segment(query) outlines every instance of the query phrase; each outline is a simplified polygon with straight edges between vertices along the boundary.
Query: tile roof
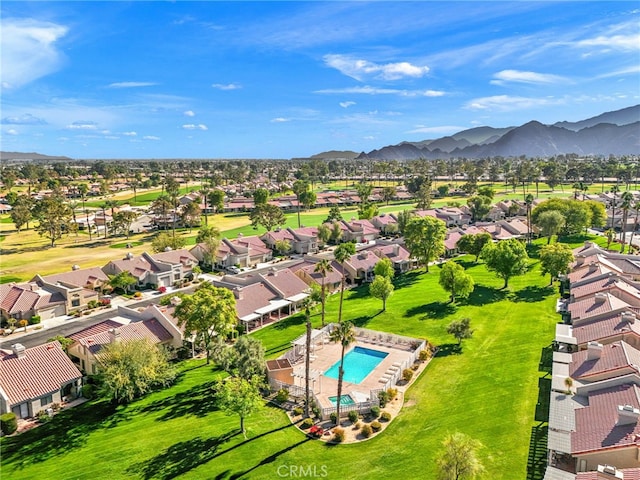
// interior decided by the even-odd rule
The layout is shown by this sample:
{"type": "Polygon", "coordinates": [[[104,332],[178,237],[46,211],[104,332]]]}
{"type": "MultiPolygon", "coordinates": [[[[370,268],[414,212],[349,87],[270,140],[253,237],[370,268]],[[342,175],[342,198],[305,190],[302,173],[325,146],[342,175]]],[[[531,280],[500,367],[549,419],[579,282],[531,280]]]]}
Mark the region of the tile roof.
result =
{"type": "Polygon", "coordinates": [[[177,250],[173,250],[164,252],[156,253],[150,256],[155,260],[174,265],[179,264],[186,265],[193,264],[197,263],[197,259],[188,250],[184,249],[177,250]]]}
{"type": "Polygon", "coordinates": [[[279,295],[266,285],[260,282],[234,289],[234,294],[236,297],[236,310],[239,319],[254,312],[258,309],[269,305],[270,300],[278,299],[279,295]]]}
{"type": "Polygon", "coordinates": [[[268,284],[271,288],[280,294],[284,299],[302,293],[309,289],[308,285],[297,276],[290,269],[281,269],[283,270],[271,271],[266,274],[260,274],[260,276],[264,282],[268,284]]]}
{"type": "Polygon", "coordinates": [[[579,345],[584,345],[591,341],[595,341],[606,342],[606,338],[627,334],[631,334],[635,336],[640,336],[640,323],[638,320],[631,323],[627,320],[623,320],[621,313],[617,312],[601,318],[581,322],[579,326],[572,327],[572,333],[579,345]]]}
{"type": "Polygon", "coordinates": [[[351,256],[345,263],[351,265],[355,270],[362,269],[366,271],[373,269],[380,259],[377,255],[370,251],[366,250],[355,254],[351,256]]]}
{"type": "Polygon", "coordinates": [[[0,356],[0,385],[9,399],[9,405],[15,405],[31,399],[35,399],[59,390],[65,384],[81,378],[81,373],[62,349],[60,342],[54,341],[25,350],[25,355],[22,359],[13,354],[0,356]]]}
{"type": "Polygon", "coordinates": [[[622,477],[614,477],[609,474],[599,473],[595,471],[578,473],[575,477],[575,480],[614,480],[617,478],[620,480],[640,480],[640,466],[639,468],[617,469],[618,473],[622,472],[622,477]]]}
{"type": "Polygon", "coordinates": [[[79,287],[84,287],[88,285],[92,285],[98,281],[103,282],[107,282],[109,279],[107,275],[98,267],[93,267],[91,268],[74,270],[62,273],[49,275],[40,277],[46,282],[53,284],[60,282],[79,287]]]}
{"type": "MultiPolygon", "coordinates": [[[[121,325],[117,327],[122,341],[126,341],[147,339],[155,344],[166,342],[173,338],[160,322],[154,318],[137,322],[133,322],[126,325],[121,325]]],[[[111,341],[110,329],[93,335],[81,337],[78,341],[81,345],[86,345],[94,355],[101,349],[103,345],[109,344],[111,341]]]]}
{"type": "Polygon", "coordinates": [[[123,327],[123,324],[111,319],[109,319],[104,321],[88,327],[78,331],[68,336],[69,339],[79,342],[85,338],[91,337],[100,333],[105,332],[113,328],[123,327]]]}
{"type": "Polygon", "coordinates": [[[603,293],[599,297],[595,296],[574,302],[568,305],[568,310],[571,315],[571,319],[574,324],[578,321],[591,317],[627,308],[631,305],[608,293],[603,293]]]}
{"type": "Polygon", "coordinates": [[[640,387],[634,384],[626,384],[594,391],[588,394],[588,406],[575,410],[576,431],[571,433],[572,455],[596,451],[638,446],[640,442],[640,422],[623,425],[617,425],[618,418],[617,407],[621,405],[630,405],[636,408],[640,408],[640,387]]]}
{"type": "Polygon", "coordinates": [[[603,374],[608,378],[630,373],[630,368],[640,375],[640,351],[634,348],[627,343],[622,341],[618,341],[607,345],[602,346],[601,357],[591,360],[587,359],[589,354],[588,350],[584,350],[573,354],[571,363],[569,366],[569,376],[576,379],[589,381],[590,378],[600,378],[603,374]]]}

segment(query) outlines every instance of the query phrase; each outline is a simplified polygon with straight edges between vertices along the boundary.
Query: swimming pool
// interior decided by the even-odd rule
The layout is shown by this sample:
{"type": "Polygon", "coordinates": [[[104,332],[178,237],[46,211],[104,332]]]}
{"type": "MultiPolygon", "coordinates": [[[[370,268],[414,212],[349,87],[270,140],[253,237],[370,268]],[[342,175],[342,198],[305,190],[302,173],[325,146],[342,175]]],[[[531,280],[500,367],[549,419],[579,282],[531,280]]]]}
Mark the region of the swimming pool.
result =
{"type": "MultiPolygon", "coordinates": [[[[341,398],[341,406],[350,405],[355,405],[355,400],[349,395],[342,395],[341,398]]],[[[336,407],[337,401],[337,396],[333,396],[328,398],[332,405],[336,407]]]]}
{"type": "MultiPolygon", "coordinates": [[[[364,380],[371,371],[375,369],[380,362],[388,355],[388,353],[357,346],[347,353],[344,358],[344,376],[343,381],[358,384],[364,380]]],[[[328,377],[338,379],[339,373],[340,359],[323,374],[328,377]]]]}

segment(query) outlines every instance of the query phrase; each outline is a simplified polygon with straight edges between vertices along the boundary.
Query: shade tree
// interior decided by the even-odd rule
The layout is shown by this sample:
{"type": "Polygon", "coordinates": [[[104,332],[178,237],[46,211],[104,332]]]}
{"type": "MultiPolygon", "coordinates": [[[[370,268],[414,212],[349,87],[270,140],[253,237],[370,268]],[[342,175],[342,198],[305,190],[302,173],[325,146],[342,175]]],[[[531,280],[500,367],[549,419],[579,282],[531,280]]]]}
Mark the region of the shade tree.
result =
{"type": "Polygon", "coordinates": [[[514,276],[521,275],[527,272],[528,268],[528,260],[529,258],[524,245],[519,241],[515,239],[503,240],[495,244],[490,243],[485,246],[481,254],[481,258],[485,261],[488,270],[494,272],[500,278],[504,280],[503,290],[508,288],[509,279],[514,276]]]}

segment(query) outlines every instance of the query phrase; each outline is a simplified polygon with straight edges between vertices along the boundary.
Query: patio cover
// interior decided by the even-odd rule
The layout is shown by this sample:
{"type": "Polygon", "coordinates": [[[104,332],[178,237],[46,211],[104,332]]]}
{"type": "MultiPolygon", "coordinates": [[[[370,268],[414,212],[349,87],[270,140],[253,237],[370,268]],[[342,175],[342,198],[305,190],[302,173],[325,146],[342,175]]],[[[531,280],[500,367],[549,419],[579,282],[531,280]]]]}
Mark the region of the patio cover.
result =
{"type": "Polygon", "coordinates": [[[545,473],[544,480],[575,480],[577,474],[575,474],[558,469],[554,467],[548,466],[545,473]]]}
{"type": "Polygon", "coordinates": [[[300,293],[289,297],[286,298],[291,302],[297,302],[302,300],[308,297],[310,295],[306,293],[300,293]]]}
{"type": "Polygon", "coordinates": [[[560,324],[556,324],[556,335],[555,339],[557,342],[569,344],[573,345],[577,345],[577,339],[571,335],[572,331],[572,327],[570,325],[560,324]]]}
{"type": "Polygon", "coordinates": [[[261,315],[255,313],[251,313],[249,314],[244,316],[240,318],[241,321],[248,322],[261,318],[261,315]]]}
{"type": "Polygon", "coordinates": [[[256,313],[261,315],[270,313],[277,310],[290,304],[291,302],[287,300],[272,300],[269,305],[260,308],[255,310],[255,314],[256,313]]]}
{"type": "MultiPolygon", "coordinates": [[[[292,342],[293,345],[298,346],[306,346],[306,334],[304,334],[299,337],[292,342]]],[[[324,334],[324,331],[322,330],[317,329],[313,329],[311,333],[311,341],[313,344],[313,341],[323,334],[324,334]]]]}

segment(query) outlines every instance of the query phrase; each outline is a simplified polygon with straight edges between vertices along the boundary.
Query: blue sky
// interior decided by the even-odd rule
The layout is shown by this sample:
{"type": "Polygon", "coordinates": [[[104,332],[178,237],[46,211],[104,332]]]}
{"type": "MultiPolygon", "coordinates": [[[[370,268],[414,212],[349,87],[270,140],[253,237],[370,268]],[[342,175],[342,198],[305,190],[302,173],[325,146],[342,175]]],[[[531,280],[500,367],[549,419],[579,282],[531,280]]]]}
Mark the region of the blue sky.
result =
{"type": "Polygon", "coordinates": [[[1,2],[1,150],[90,158],[303,158],[327,150],[366,151],[401,142],[437,138],[481,125],[497,127],[516,126],[533,119],[546,123],[578,120],[640,103],[640,8],[637,2],[311,2],[1,2]]]}

